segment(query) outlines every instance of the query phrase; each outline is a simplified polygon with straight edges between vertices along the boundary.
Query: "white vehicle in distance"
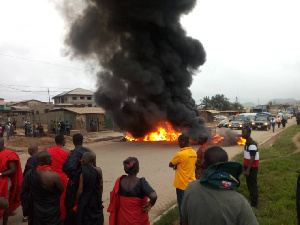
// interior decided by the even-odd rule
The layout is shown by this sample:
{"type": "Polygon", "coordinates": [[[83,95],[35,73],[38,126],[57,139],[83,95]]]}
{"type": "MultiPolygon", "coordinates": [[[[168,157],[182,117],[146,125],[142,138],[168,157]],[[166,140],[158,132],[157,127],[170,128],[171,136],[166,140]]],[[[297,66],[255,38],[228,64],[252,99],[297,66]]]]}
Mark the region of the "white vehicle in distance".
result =
{"type": "Polygon", "coordinates": [[[285,119],[291,119],[293,115],[289,112],[291,111],[283,111],[282,114],[285,119]]]}

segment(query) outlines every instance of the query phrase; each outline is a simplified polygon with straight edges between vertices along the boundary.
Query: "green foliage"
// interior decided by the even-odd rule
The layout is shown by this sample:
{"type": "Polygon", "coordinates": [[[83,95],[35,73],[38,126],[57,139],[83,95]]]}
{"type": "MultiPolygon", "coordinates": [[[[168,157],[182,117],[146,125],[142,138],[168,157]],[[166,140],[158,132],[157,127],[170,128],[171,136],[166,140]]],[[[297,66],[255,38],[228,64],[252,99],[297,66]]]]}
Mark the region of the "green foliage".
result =
{"type": "MultiPolygon", "coordinates": [[[[292,141],[292,137],[298,132],[300,132],[300,126],[292,126],[284,131],[280,138],[274,142],[272,147],[268,148],[259,149],[260,155],[260,163],[258,176],[259,196],[259,208],[254,210],[256,216],[259,224],[297,224],[295,198],[296,200],[296,184],[298,175],[296,171],[300,166],[300,153],[292,154],[296,149],[295,145],[292,141]]],[[[249,193],[247,187],[245,178],[242,175],[241,180],[241,185],[237,190],[249,200],[249,193]]],[[[243,162],[243,155],[241,154],[234,158],[235,161],[243,162]]]]}
{"type": "Polygon", "coordinates": [[[176,207],[172,209],[165,214],[163,215],[162,216],[159,221],[155,222],[154,225],[172,225],[175,220],[179,218],[179,212],[178,207],[176,207]]]}
{"type": "Polygon", "coordinates": [[[239,102],[235,102],[231,103],[227,97],[226,97],[222,94],[216,94],[216,95],[211,97],[211,100],[209,96],[205,96],[201,101],[200,99],[201,104],[200,102],[199,108],[206,110],[209,109],[213,109],[221,111],[232,110],[237,110],[245,108],[239,102]]]}
{"type": "MultiPolygon", "coordinates": [[[[300,168],[300,153],[294,153],[297,148],[296,147],[292,140],[293,136],[298,132],[300,132],[300,126],[295,126],[288,127],[277,140],[273,143],[272,147],[259,149],[260,157],[260,163],[258,175],[259,197],[259,204],[257,209],[254,209],[254,212],[260,225],[278,225],[297,224],[296,205],[295,198],[296,200],[296,190],[298,173],[295,171],[300,168]]],[[[162,219],[153,225],[173,225],[175,220],[178,220],[179,216],[178,208],[176,208],[171,210],[161,218],[162,219]]],[[[238,189],[239,194],[240,193],[248,199],[250,198],[246,183],[245,177],[241,175],[241,185],[238,189]]],[[[238,154],[233,160],[243,164],[243,154],[238,154]]]]}

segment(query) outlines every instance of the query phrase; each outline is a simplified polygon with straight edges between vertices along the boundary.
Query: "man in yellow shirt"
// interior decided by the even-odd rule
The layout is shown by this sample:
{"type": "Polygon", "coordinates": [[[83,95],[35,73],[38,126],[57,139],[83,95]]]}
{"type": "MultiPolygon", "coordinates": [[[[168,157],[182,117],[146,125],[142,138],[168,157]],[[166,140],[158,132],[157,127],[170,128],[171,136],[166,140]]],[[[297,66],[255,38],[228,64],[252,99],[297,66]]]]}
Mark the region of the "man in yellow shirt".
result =
{"type": "Polygon", "coordinates": [[[182,225],[181,204],[183,198],[184,192],[188,184],[192,181],[196,179],[195,176],[195,164],[197,159],[197,155],[195,151],[189,146],[189,137],[185,134],[183,134],[178,137],[178,145],[180,146],[181,150],[175,154],[175,155],[169,164],[169,167],[172,167],[175,171],[175,177],[173,186],[176,188],[176,192],[178,205],[180,214],[180,225],[182,225]]]}

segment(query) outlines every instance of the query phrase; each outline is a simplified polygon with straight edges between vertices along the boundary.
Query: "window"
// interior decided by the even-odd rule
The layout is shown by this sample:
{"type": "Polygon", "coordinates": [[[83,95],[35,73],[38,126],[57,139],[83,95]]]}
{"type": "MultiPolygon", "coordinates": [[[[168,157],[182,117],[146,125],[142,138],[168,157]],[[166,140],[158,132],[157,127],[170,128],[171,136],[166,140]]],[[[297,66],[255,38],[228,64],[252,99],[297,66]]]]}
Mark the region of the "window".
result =
{"type": "Polygon", "coordinates": [[[39,111],[36,111],[36,114],[39,114],[39,111]]]}
{"type": "Polygon", "coordinates": [[[92,100],[92,97],[87,97],[87,100],[92,100]]]}
{"type": "Polygon", "coordinates": [[[84,96],[80,96],[80,99],[84,99],[84,96]]]}
{"type": "Polygon", "coordinates": [[[92,107],[92,104],[88,104],[88,107],[92,107]]]}
{"type": "Polygon", "coordinates": [[[72,100],[77,100],[77,97],[72,97],[72,100]]]}

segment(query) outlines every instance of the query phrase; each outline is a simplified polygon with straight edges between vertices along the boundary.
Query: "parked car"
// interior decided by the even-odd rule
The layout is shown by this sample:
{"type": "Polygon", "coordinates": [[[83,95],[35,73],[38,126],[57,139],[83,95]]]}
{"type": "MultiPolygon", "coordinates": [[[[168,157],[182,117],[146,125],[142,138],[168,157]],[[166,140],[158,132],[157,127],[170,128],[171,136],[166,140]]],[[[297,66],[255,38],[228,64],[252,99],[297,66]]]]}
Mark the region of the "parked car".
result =
{"type": "Polygon", "coordinates": [[[284,118],[287,120],[292,118],[293,115],[289,112],[291,111],[283,111],[282,113],[284,118]]]}
{"type": "Polygon", "coordinates": [[[235,128],[240,129],[244,128],[245,127],[250,127],[251,125],[251,121],[249,116],[237,116],[233,118],[233,119],[228,126],[231,129],[235,128]]]}
{"type": "Polygon", "coordinates": [[[222,120],[228,118],[226,116],[222,115],[217,115],[214,117],[218,120],[222,120]]]}
{"type": "Polygon", "coordinates": [[[255,120],[252,123],[252,130],[259,129],[265,130],[269,130],[271,128],[270,115],[265,113],[258,113],[256,117],[255,116],[255,120]]]}
{"type": "Polygon", "coordinates": [[[218,125],[219,128],[224,127],[228,127],[228,126],[230,122],[230,121],[227,117],[227,119],[222,120],[218,125]]]}

